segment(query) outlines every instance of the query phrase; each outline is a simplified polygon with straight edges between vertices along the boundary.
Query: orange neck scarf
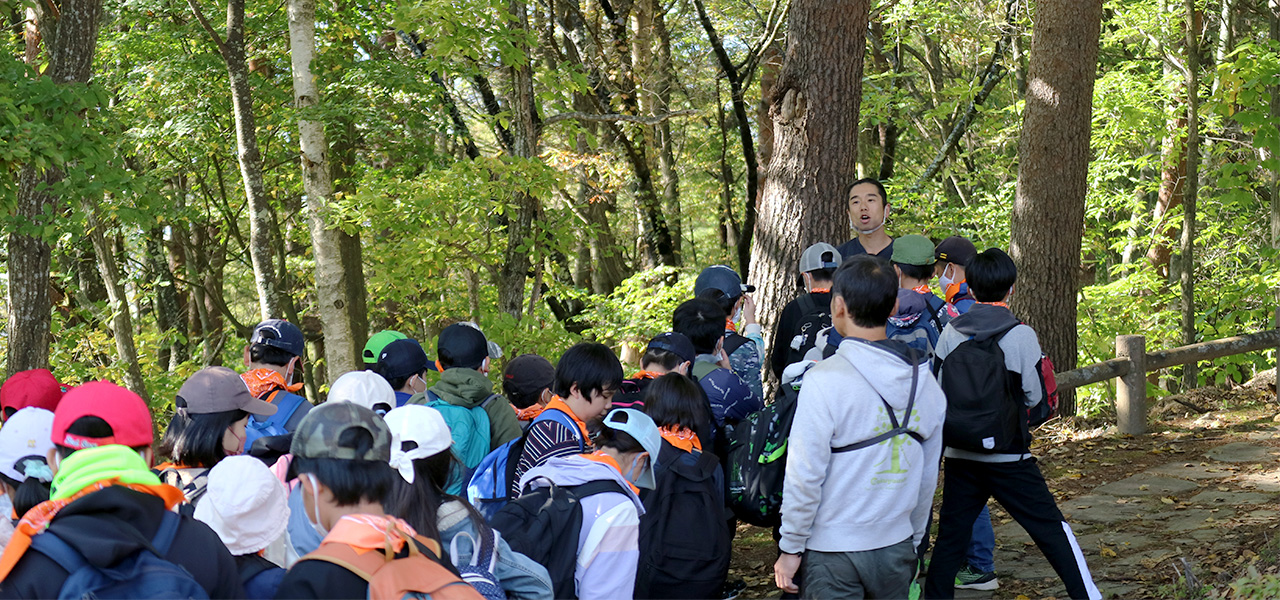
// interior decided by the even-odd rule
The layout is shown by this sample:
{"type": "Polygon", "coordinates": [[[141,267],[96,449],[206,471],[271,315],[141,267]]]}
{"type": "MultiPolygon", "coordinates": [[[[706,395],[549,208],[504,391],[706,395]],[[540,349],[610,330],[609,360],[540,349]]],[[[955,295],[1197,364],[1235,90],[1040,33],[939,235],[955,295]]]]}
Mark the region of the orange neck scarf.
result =
{"type": "Polygon", "coordinates": [[[645,370],[641,370],[632,375],[631,379],[655,379],[664,375],[666,373],[661,373],[645,370]]]}
{"type": "Polygon", "coordinates": [[[577,425],[585,445],[589,447],[591,438],[585,423],[559,396],[553,396],[545,407],[546,410],[555,409],[561,410],[569,416],[577,425]]]}
{"type": "Polygon", "coordinates": [[[261,399],[277,389],[283,389],[292,393],[300,390],[304,387],[304,383],[286,384],[282,374],[266,367],[248,371],[241,376],[253,396],[261,399]]]}
{"type": "Polygon", "coordinates": [[[393,552],[399,552],[409,539],[417,535],[416,531],[403,520],[389,516],[378,516],[366,514],[356,514],[342,516],[321,543],[341,543],[352,547],[359,555],[374,550],[383,550],[389,546],[393,552]]]}
{"type": "MultiPolygon", "coordinates": [[[[702,445],[697,435],[691,429],[675,426],[666,426],[659,429],[662,438],[674,446],[687,452],[692,452],[695,448],[700,451],[702,450],[702,445]]],[[[651,456],[651,460],[657,458],[651,456]]]]}
{"type": "Polygon", "coordinates": [[[69,497],[56,500],[47,500],[35,506],[25,514],[14,529],[13,537],[0,556],[0,580],[5,579],[30,546],[32,537],[43,532],[61,509],[79,498],[112,486],[120,486],[161,498],[164,502],[166,510],[172,510],[178,505],[185,502],[185,496],[181,490],[165,484],[153,485],[123,483],[116,479],[108,479],[90,485],[69,497]]]}
{"type": "MultiPolygon", "coordinates": [[[[620,474],[622,474],[620,467],[614,458],[601,451],[597,451],[590,454],[580,455],[585,459],[610,466],[620,474]]],[[[634,493],[639,494],[639,490],[635,485],[628,481],[628,485],[634,493]]]]}
{"type": "Polygon", "coordinates": [[[523,409],[516,409],[517,418],[521,421],[531,421],[541,414],[545,410],[545,406],[536,403],[523,409]]]}
{"type": "Polygon", "coordinates": [[[916,292],[928,295],[932,293],[930,286],[926,283],[911,289],[916,292]]]}
{"type": "Polygon", "coordinates": [[[811,294],[830,293],[832,288],[827,287],[828,288],[813,288],[810,292],[811,294]]]}
{"type": "Polygon", "coordinates": [[[1002,307],[1009,310],[1008,304],[1002,301],[998,302],[977,302],[977,304],[997,306],[1002,307]]]}

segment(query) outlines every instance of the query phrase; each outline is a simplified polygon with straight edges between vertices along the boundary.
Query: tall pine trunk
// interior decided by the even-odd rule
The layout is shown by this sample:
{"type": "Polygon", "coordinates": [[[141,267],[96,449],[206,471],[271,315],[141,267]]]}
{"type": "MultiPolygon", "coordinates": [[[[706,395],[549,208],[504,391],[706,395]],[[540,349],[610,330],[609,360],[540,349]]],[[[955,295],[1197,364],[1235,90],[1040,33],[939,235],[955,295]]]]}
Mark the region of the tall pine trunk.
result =
{"type": "MultiPolygon", "coordinates": [[[[1011,224],[1011,251],[1020,269],[1014,297],[1014,311],[1037,331],[1042,347],[1060,370],[1073,369],[1077,360],[1077,296],[1090,145],[1092,100],[1102,11],[1101,0],[1042,0],[1034,4],[1035,16],[1029,62],[1026,104],[1019,148],[1018,183],[1011,224]]],[[[1063,415],[1075,413],[1074,394],[1063,394],[1060,409],[1063,415]]]]}
{"type": "Polygon", "coordinates": [[[261,318],[265,320],[282,316],[282,305],[274,266],[271,232],[272,210],[265,189],[261,154],[258,145],[255,116],[246,55],[244,34],[245,0],[228,0],[226,22],[226,40],[221,39],[205,17],[197,0],[187,0],[193,12],[214,43],[223,59],[228,73],[232,95],[234,124],[236,131],[239,164],[249,209],[250,231],[249,248],[261,318]]]}
{"type": "MultiPolygon", "coordinates": [[[[1185,26],[1187,102],[1186,181],[1183,190],[1183,222],[1180,242],[1179,273],[1181,292],[1180,303],[1183,344],[1193,344],[1196,339],[1196,319],[1194,297],[1194,241],[1199,180],[1199,126],[1198,107],[1200,56],[1199,31],[1195,0],[1185,0],[1186,22],[1185,26]]],[[[1197,363],[1193,362],[1184,365],[1183,376],[1184,389],[1193,389],[1197,383],[1197,363]]]]}
{"type": "MultiPolygon", "coordinates": [[[[9,306],[7,371],[11,374],[25,370],[48,367],[51,318],[50,282],[51,246],[40,230],[23,232],[15,228],[8,236],[8,296],[9,306]]],[[[87,82],[91,74],[102,10],[102,0],[64,0],[56,17],[43,10],[39,16],[39,33],[45,41],[48,64],[44,72],[56,85],[75,86],[87,82]]],[[[22,223],[33,225],[49,225],[60,212],[60,199],[41,188],[41,184],[54,185],[63,179],[63,173],[55,168],[40,170],[33,164],[26,164],[20,173],[15,215],[22,223]]],[[[25,29],[27,61],[34,64],[38,57],[37,31],[33,24],[25,29]]],[[[26,13],[33,16],[38,11],[32,10],[26,13]]]]}
{"type": "Polygon", "coordinates": [[[869,0],[796,0],[792,5],[787,30],[788,44],[778,79],[769,91],[774,129],[773,149],[751,246],[751,283],[756,284],[761,325],[771,333],[784,306],[795,296],[799,257],[805,247],[819,241],[838,242],[846,233],[844,190],[856,177],[857,140],[862,83],[862,69],[869,0]]]}
{"type": "MultiPolygon", "coordinates": [[[[345,267],[341,232],[331,226],[330,205],[333,199],[333,185],[330,172],[329,149],[323,123],[318,120],[300,117],[298,121],[303,183],[306,196],[306,207],[314,256],[316,289],[325,350],[327,380],[333,382],[344,373],[355,370],[359,364],[351,312],[347,306],[348,276],[363,276],[360,271],[350,275],[345,267]]],[[[288,21],[295,105],[302,112],[319,102],[319,88],[311,68],[315,53],[315,0],[290,0],[288,4],[288,21]]]]}

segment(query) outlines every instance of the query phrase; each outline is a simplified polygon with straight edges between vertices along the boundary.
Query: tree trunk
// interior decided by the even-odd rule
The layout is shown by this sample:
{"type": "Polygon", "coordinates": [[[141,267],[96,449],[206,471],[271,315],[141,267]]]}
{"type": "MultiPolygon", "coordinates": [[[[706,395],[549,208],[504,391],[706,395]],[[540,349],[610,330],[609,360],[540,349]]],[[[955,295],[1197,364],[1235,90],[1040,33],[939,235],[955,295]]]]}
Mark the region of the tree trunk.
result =
{"type": "Polygon", "coordinates": [[[177,293],[177,285],[169,266],[163,247],[164,239],[164,227],[152,227],[145,242],[148,260],[154,284],[155,315],[157,326],[160,330],[162,339],[170,337],[170,344],[160,347],[158,364],[163,368],[175,370],[178,365],[186,360],[186,324],[177,293]]]}
{"type": "Polygon", "coordinates": [[[212,28],[199,7],[199,0],[188,0],[198,20],[212,39],[224,61],[230,81],[237,141],[239,164],[249,207],[250,235],[249,247],[260,311],[262,320],[280,317],[282,309],[274,263],[270,233],[272,216],[270,202],[266,194],[256,130],[256,122],[250,85],[244,38],[245,0],[228,0],[226,21],[227,25],[226,39],[222,40],[212,28]]]}
{"type": "MultiPolygon", "coordinates": [[[[14,228],[7,239],[9,308],[7,369],[9,374],[37,368],[48,368],[51,318],[50,279],[51,248],[43,231],[23,232],[14,228]]],[[[44,72],[56,85],[75,85],[87,82],[91,74],[102,10],[102,0],[65,0],[59,5],[60,13],[52,19],[47,11],[40,11],[39,33],[34,24],[26,29],[26,59],[33,63],[38,59],[38,35],[43,34],[49,63],[44,72]]],[[[60,212],[59,199],[44,189],[38,189],[39,184],[54,185],[62,179],[63,173],[55,167],[41,171],[33,164],[26,164],[20,173],[15,215],[21,223],[33,225],[49,225],[60,212]]]]}
{"type": "Polygon", "coordinates": [[[99,268],[108,294],[108,299],[112,314],[112,330],[117,352],[117,360],[125,366],[125,382],[127,387],[145,400],[150,400],[140,368],[135,343],[131,312],[115,255],[103,232],[101,220],[97,214],[97,206],[87,198],[82,198],[81,207],[87,217],[88,233],[97,256],[99,268]]]}
{"type": "MultiPolygon", "coordinates": [[[[521,190],[515,189],[512,202],[515,211],[507,225],[507,244],[499,275],[498,296],[499,309],[520,320],[524,310],[524,291],[531,263],[528,242],[539,207],[538,199],[521,190]]],[[[514,156],[527,159],[535,157],[538,144],[538,131],[535,123],[532,64],[529,46],[521,43],[517,48],[522,54],[520,61],[509,68],[512,90],[508,105],[511,112],[512,149],[514,156]]],[[[512,18],[510,27],[524,36],[530,31],[525,0],[510,0],[509,9],[512,18]]]]}
{"type": "MultiPolygon", "coordinates": [[[[1195,0],[1186,0],[1186,66],[1187,104],[1186,181],[1183,191],[1183,222],[1180,243],[1181,328],[1184,345],[1196,342],[1196,318],[1194,298],[1194,244],[1199,176],[1199,128],[1198,105],[1200,59],[1199,30],[1195,0]]],[[[1197,387],[1197,363],[1192,362],[1185,365],[1183,371],[1183,388],[1189,390],[1197,387]]]]}
{"type": "MultiPolygon", "coordinates": [[[[330,172],[329,151],[323,123],[315,119],[299,118],[300,157],[315,266],[315,280],[320,319],[325,342],[327,378],[331,383],[344,373],[355,370],[360,363],[351,315],[347,307],[348,276],[343,259],[341,232],[331,226],[330,205],[333,199],[333,186],[330,172]]],[[[319,103],[319,88],[311,68],[315,53],[315,0],[290,0],[288,4],[288,20],[295,105],[301,112],[319,103]]]]}
{"type": "MultiPolygon", "coordinates": [[[[1271,189],[1270,219],[1271,244],[1273,248],[1280,249],[1280,166],[1272,170],[1270,185],[1271,189]]],[[[1272,43],[1280,43],[1280,2],[1271,2],[1268,11],[1269,36],[1272,43]]],[[[1280,127],[1280,86],[1270,86],[1270,105],[1271,125],[1280,127]]],[[[1280,158],[1273,155],[1271,158],[1280,158]]]]}
{"type": "Polygon", "coordinates": [[[847,233],[844,190],[856,176],[857,141],[862,84],[862,71],[869,0],[797,0],[792,3],[787,30],[786,52],[778,80],[769,92],[774,130],[774,146],[751,247],[752,283],[756,284],[760,321],[765,331],[772,332],[782,308],[795,296],[798,259],[804,248],[818,241],[839,242],[847,233]]]}
{"type": "MultiPolygon", "coordinates": [[[[677,168],[670,120],[664,120],[657,127],[656,133],[659,150],[659,166],[665,209],[667,214],[676,266],[683,264],[683,224],[677,168]]],[[[658,42],[654,85],[656,101],[654,114],[666,114],[671,112],[671,99],[674,77],[671,53],[671,43],[670,34],[665,23],[665,8],[659,0],[650,0],[653,4],[652,24],[658,42]]]]}
{"type": "MultiPolygon", "coordinates": [[[[1092,100],[1102,12],[1101,0],[1078,2],[1043,0],[1035,3],[1035,24],[1029,59],[1027,97],[1019,149],[1018,184],[1011,222],[1011,253],[1020,270],[1014,298],[1014,311],[1037,331],[1042,347],[1061,371],[1074,368],[1077,361],[1077,293],[1090,146],[1092,100]]],[[[1074,394],[1063,394],[1060,406],[1063,415],[1075,414],[1074,394]]]]}
{"type": "Polygon", "coordinates": [[[1186,128],[1186,113],[1178,113],[1180,106],[1175,102],[1173,116],[1169,122],[1167,131],[1162,143],[1161,154],[1161,183],[1152,215],[1153,228],[1151,246],[1147,253],[1147,260],[1162,278],[1168,278],[1170,274],[1171,246],[1175,240],[1174,235],[1175,229],[1169,221],[1169,213],[1181,203],[1183,198],[1187,161],[1183,133],[1186,128]]]}

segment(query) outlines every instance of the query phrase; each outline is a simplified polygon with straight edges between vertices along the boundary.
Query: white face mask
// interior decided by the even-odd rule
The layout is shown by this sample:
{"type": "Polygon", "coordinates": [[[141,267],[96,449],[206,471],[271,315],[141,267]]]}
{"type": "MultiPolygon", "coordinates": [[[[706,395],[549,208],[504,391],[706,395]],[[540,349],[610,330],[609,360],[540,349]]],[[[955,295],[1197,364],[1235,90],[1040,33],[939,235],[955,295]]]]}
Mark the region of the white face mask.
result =
{"type": "Polygon", "coordinates": [[[307,515],[308,520],[316,532],[323,538],[327,536],[328,530],[324,528],[320,522],[319,511],[319,507],[318,484],[314,474],[303,474],[310,480],[313,497],[313,509],[314,519],[312,514],[307,515]]]}
{"type": "Polygon", "coordinates": [[[953,278],[946,275],[951,271],[952,267],[949,263],[944,269],[943,273],[939,275],[939,283],[944,293],[945,293],[951,285],[955,282],[953,278]]]}

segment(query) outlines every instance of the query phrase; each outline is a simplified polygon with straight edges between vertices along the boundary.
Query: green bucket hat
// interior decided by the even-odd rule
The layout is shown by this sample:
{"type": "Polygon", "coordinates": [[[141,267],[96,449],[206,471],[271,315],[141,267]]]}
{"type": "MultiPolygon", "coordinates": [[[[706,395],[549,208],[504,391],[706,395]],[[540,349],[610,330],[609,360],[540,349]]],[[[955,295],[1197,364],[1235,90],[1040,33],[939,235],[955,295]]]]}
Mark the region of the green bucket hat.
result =
{"type": "Polygon", "coordinates": [[[358,460],[386,462],[390,461],[391,433],[385,421],[370,409],[350,402],[329,402],[312,409],[299,424],[291,443],[290,452],[297,457],[316,459],[325,458],[344,460],[358,460]],[[371,448],[363,453],[358,453],[355,448],[341,446],[339,442],[343,433],[351,429],[363,429],[372,435],[374,442],[371,448]]]}
{"type": "Polygon", "coordinates": [[[935,263],[934,252],[934,245],[927,237],[917,234],[900,236],[893,241],[893,250],[891,262],[902,264],[923,266],[935,263]]]}
{"type": "Polygon", "coordinates": [[[371,336],[364,347],[362,355],[363,362],[367,365],[372,365],[377,363],[380,355],[385,347],[392,342],[397,340],[408,339],[406,335],[394,330],[383,330],[371,336]]]}

